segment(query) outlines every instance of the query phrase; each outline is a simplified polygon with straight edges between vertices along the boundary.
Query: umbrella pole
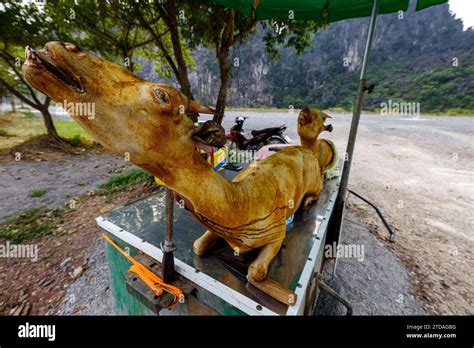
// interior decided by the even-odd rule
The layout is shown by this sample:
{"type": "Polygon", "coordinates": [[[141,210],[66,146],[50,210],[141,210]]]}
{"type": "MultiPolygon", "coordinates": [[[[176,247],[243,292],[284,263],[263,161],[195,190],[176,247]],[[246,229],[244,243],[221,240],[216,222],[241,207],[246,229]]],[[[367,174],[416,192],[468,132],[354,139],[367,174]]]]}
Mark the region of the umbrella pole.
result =
{"type": "Polygon", "coordinates": [[[374,0],[371,14],[365,48],[358,87],[355,107],[353,113],[352,121],[347,146],[344,161],[344,165],[340,185],[338,197],[335,204],[335,211],[331,230],[332,240],[336,240],[338,243],[342,226],[343,214],[347,196],[347,187],[352,161],[355,144],[360,117],[363,104],[365,91],[368,89],[367,83],[365,76],[369,54],[371,49],[373,37],[379,5],[379,0],[374,0]]]}

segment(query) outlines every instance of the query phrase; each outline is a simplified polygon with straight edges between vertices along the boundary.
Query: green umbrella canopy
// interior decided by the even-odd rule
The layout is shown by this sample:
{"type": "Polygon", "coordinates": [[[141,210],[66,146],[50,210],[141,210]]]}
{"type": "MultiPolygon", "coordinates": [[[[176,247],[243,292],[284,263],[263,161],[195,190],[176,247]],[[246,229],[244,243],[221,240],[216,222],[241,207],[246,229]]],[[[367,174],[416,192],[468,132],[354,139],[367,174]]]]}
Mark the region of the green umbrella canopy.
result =
{"type": "MultiPolygon", "coordinates": [[[[276,19],[287,20],[291,19],[298,20],[309,20],[320,21],[328,23],[350,18],[366,17],[371,15],[372,6],[373,0],[210,0],[213,2],[229,8],[233,8],[239,11],[246,16],[252,16],[255,8],[255,17],[260,20],[271,19],[276,19]]],[[[398,12],[399,10],[406,11],[409,4],[409,0],[379,0],[379,14],[398,12]]],[[[431,6],[447,2],[449,0],[418,0],[416,8],[418,10],[431,6]]]]}

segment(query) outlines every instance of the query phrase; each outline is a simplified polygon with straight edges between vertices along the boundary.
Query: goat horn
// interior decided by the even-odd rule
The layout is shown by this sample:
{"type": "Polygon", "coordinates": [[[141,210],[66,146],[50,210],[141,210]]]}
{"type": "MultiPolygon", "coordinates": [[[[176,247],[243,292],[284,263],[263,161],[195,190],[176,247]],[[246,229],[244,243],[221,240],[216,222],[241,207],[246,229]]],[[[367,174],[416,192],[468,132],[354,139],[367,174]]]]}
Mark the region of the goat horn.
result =
{"type": "Polygon", "coordinates": [[[193,100],[192,99],[189,103],[188,111],[191,113],[199,113],[212,114],[216,114],[217,112],[216,110],[212,108],[201,104],[193,100]]]}

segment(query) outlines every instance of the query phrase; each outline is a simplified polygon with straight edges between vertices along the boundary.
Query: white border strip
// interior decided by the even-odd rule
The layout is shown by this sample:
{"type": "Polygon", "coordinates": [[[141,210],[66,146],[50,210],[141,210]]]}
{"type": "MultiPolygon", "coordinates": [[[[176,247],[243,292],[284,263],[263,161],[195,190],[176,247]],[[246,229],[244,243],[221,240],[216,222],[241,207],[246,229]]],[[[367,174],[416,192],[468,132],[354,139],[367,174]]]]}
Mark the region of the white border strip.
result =
{"type": "MultiPolygon", "coordinates": [[[[177,272],[191,281],[249,315],[278,315],[278,314],[263,306],[202,272],[196,272],[195,268],[176,258],[175,259],[175,268],[177,272]],[[262,309],[257,311],[257,306],[262,309]]],[[[121,229],[111,222],[101,216],[96,218],[97,224],[102,228],[113,235],[141,251],[160,262],[162,261],[163,252],[159,248],[145,241],[125,230],[121,229]]]]}
{"type": "Polygon", "coordinates": [[[324,231],[324,235],[326,233],[329,220],[331,214],[336,200],[339,188],[339,185],[336,185],[332,193],[329,197],[329,203],[326,209],[322,223],[318,226],[316,226],[317,231],[315,240],[308,256],[312,260],[306,262],[300,277],[298,281],[298,285],[295,290],[297,297],[295,305],[289,307],[286,314],[293,316],[302,314],[304,309],[304,305],[306,301],[306,292],[308,287],[316,265],[318,252],[324,239],[321,232],[324,231]]]}

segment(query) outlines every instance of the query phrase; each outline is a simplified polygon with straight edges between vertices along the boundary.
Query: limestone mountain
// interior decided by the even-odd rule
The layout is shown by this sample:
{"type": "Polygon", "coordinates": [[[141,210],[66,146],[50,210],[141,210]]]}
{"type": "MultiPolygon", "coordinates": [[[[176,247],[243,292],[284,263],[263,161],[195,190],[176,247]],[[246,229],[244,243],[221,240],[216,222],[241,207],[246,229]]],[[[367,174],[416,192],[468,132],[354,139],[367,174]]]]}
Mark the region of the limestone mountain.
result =
{"type": "MultiPolygon", "coordinates": [[[[368,81],[376,85],[375,91],[366,98],[366,108],[375,108],[388,100],[420,103],[422,112],[441,111],[458,108],[474,110],[474,33],[472,29],[463,31],[462,22],[449,13],[449,8],[446,4],[415,13],[412,7],[406,12],[378,16],[372,53],[368,70],[368,81]]],[[[262,37],[265,31],[262,27],[243,44],[232,51],[231,58],[234,65],[228,101],[228,105],[244,107],[277,107],[286,108],[290,105],[297,107],[309,105],[323,108],[340,107],[350,108],[354,102],[357,81],[364,50],[368,18],[339,21],[314,35],[311,48],[297,57],[292,49],[280,49],[280,58],[272,60],[272,56],[266,52],[262,37]]],[[[202,48],[192,53],[197,65],[191,77],[196,98],[210,104],[215,102],[219,84],[217,64],[212,52],[202,48]]]]}

